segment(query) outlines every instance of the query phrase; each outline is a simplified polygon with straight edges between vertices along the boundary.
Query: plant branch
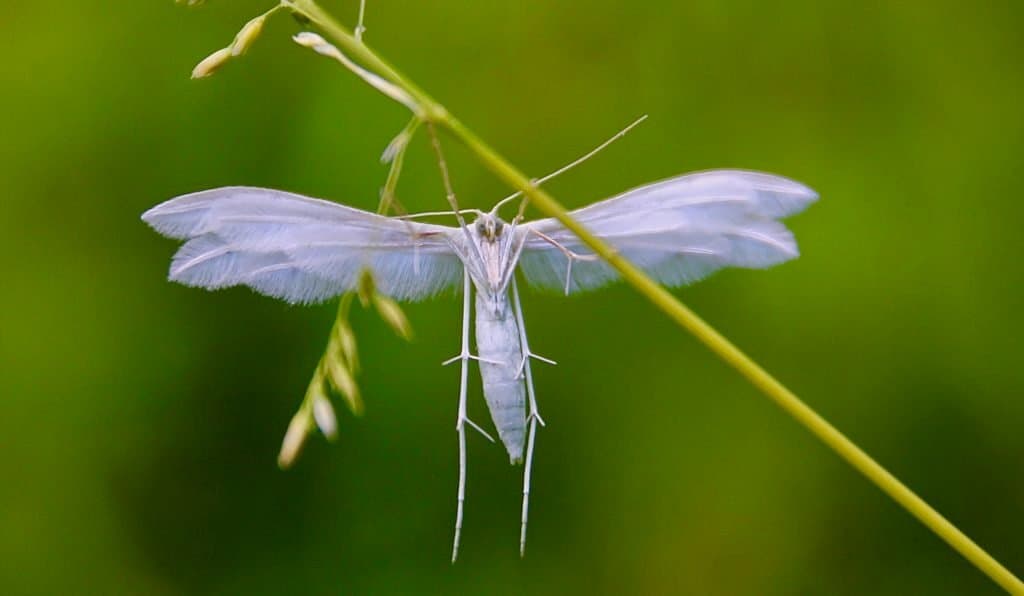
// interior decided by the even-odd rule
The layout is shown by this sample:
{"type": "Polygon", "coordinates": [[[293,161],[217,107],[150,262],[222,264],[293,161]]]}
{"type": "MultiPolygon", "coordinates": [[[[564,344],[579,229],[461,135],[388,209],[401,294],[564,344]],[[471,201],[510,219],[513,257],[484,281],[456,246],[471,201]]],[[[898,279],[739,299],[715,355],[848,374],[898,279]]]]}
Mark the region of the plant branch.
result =
{"type": "Polygon", "coordinates": [[[422,117],[427,121],[444,127],[467,147],[484,166],[500,179],[525,195],[539,211],[558,220],[619,272],[622,278],[680,326],[693,334],[712,351],[746,378],[757,388],[911,514],[951,546],[977,568],[1010,593],[1024,594],[1024,584],[995,559],[771,375],[670,293],[572,218],[560,203],[478,137],[435,100],[355,37],[312,0],[282,0],[282,4],[306,17],[352,56],[408,93],[422,109],[422,117]]]}

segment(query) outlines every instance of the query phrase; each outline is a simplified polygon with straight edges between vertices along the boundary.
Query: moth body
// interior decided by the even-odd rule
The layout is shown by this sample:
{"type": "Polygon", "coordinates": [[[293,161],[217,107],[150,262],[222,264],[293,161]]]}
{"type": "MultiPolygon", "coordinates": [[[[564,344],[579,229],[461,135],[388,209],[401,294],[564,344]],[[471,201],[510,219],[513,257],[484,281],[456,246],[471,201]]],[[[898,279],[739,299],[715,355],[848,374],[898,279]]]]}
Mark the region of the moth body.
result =
{"type": "Polygon", "coordinates": [[[477,349],[484,396],[494,424],[513,464],[521,464],[526,427],[526,403],[524,379],[522,373],[523,357],[518,327],[506,292],[497,297],[490,296],[478,291],[476,295],[476,312],[475,325],[477,349]]]}
{"type": "MultiPolygon", "coordinates": [[[[523,374],[523,351],[520,339],[520,331],[509,300],[508,285],[515,271],[519,254],[516,248],[516,227],[489,213],[481,213],[468,229],[468,240],[473,246],[468,250],[458,251],[475,286],[475,330],[479,367],[485,400],[500,438],[508,453],[512,464],[522,463],[526,428],[526,395],[523,374]]],[[[520,235],[518,239],[520,246],[523,239],[520,235]]]]}

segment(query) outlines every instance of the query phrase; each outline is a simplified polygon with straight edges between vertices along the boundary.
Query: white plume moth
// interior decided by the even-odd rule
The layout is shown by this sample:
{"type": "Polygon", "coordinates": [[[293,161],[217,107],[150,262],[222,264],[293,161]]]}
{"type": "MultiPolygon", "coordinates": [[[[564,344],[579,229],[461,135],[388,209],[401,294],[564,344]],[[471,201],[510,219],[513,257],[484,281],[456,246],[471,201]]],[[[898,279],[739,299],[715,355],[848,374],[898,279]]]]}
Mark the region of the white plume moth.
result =
{"type": "MultiPolygon", "coordinates": [[[[447,289],[462,289],[464,310],[461,353],[450,361],[462,362],[457,425],[460,450],[460,465],[453,561],[457,555],[463,512],[466,471],[465,424],[480,428],[466,416],[468,360],[478,360],[485,398],[500,439],[514,464],[525,461],[520,548],[524,550],[533,448],[539,417],[531,373],[531,358],[540,358],[529,348],[516,279],[517,269],[529,285],[573,293],[612,283],[618,274],[555,219],[505,221],[497,215],[499,204],[489,212],[470,210],[477,218],[467,226],[458,211],[458,228],[378,215],[331,202],[264,188],[226,187],[181,196],[154,207],[143,215],[143,220],[163,235],[186,241],[173,258],[169,279],[191,286],[215,289],[241,285],[294,304],[319,302],[356,289],[363,270],[371,271],[377,291],[399,300],[421,300],[447,289]],[[477,355],[470,354],[469,327],[474,292],[477,355]]],[[[724,267],[766,268],[799,255],[792,233],[778,220],[804,210],[818,195],[803,184],[769,174],[735,170],[719,170],[685,175],[640,187],[573,212],[571,216],[656,280],[671,287],[694,282],[724,267]]]]}

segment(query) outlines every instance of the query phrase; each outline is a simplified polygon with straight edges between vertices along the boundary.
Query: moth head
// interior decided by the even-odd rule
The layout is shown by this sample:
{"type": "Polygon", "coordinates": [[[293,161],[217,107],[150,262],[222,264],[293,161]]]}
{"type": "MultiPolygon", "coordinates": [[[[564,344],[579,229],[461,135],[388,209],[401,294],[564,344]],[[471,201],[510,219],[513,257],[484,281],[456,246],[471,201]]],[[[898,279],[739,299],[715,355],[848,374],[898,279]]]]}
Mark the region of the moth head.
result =
{"type": "Polygon", "coordinates": [[[482,213],[475,222],[476,230],[479,236],[489,241],[494,241],[501,237],[505,226],[504,222],[494,215],[487,213],[482,213]]]}

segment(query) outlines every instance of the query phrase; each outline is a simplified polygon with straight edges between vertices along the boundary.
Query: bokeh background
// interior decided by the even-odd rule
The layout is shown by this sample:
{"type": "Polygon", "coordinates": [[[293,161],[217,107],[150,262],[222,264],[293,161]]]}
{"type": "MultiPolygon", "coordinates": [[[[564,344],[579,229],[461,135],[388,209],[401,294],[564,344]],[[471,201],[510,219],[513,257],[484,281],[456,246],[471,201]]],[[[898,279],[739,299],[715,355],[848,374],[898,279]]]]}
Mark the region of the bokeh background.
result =
{"type": "MultiPolygon", "coordinates": [[[[195,10],[162,1],[97,3],[58,0],[0,3],[0,447],[0,592],[7,594],[675,594],[996,594],[992,584],[643,299],[624,286],[571,298],[530,292],[524,297],[532,345],[560,366],[537,368],[539,398],[548,426],[539,436],[527,558],[517,554],[520,477],[500,448],[471,433],[468,497],[462,559],[448,563],[455,502],[457,370],[439,366],[458,346],[460,305],[452,296],[408,307],[417,338],[405,344],[370,312],[356,312],[368,412],[358,420],[339,407],[341,439],[333,445],[315,436],[294,469],[282,473],[274,463],[281,438],[325,343],[335,307],[294,308],[239,288],[210,294],[164,280],[174,245],[139,222],[142,210],[177,194],[232,183],[282,188],[372,209],[386,172],[377,157],[407,115],[340,68],[289,41],[301,27],[283,14],[272,20],[252,52],[206,81],[189,81],[191,67],[272,2],[213,0],[195,10]]],[[[821,202],[791,221],[804,256],[772,271],[727,271],[677,294],[1012,569],[1024,572],[1024,369],[1021,365],[1024,131],[1024,4],[1013,0],[880,2],[592,1],[409,2],[369,0],[366,39],[526,172],[537,176],[572,160],[644,112],[650,120],[596,158],[549,185],[562,202],[577,207],[644,182],[691,170],[728,166],[769,170],[802,180],[821,192],[821,202]]],[[[445,208],[436,166],[422,136],[411,148],[398,196],[412,211],[445,208]]],[[[454,185],[465,205],[487,207],[508,191],[449,140],[454,185]]],[[[352,25],[357,1],[324,0],[324,6],[352,25]]],[[[476,380],[472,383],[471,414],[488,421],[476,380]]]]}

